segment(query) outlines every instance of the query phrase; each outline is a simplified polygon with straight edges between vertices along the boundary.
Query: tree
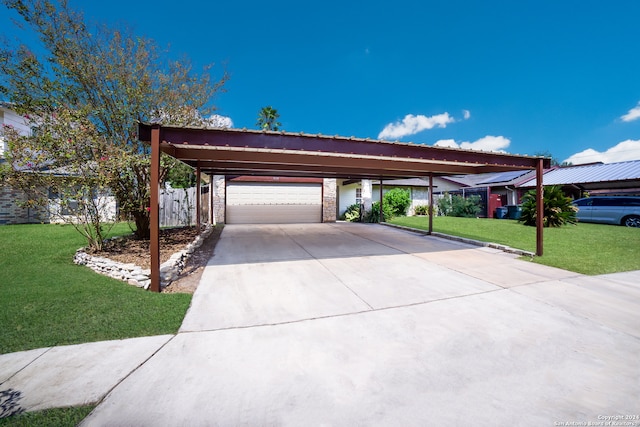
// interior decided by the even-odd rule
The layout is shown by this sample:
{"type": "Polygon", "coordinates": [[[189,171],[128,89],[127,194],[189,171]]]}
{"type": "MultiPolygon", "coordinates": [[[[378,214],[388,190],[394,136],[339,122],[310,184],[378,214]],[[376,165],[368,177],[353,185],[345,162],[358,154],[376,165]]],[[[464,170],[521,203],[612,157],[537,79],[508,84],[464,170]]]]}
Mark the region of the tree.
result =
{"type": "MultiPolygon", "coordinates": [[[[67,0],[1,0],[5,6],[17,12],[27,26],[39,36],[44,51],[41,55],[24,45],[3,47],[0,53],[0,93],[6,96],[19,113],[33,117],[56,117],[59,111],[70,111],[79,122],[92,124],[101,140],[106,142],[106,147],[96,146],[100,158],[105,158],[104,166],[98,169],[118,201],[122,213],[134,221],[136,235],[140,238],[149,238],[150,162],[150,147],[137,139],[137,123],[154,121],[172,125],[203,125],[203,115],[207,115],[214,109],[209,105],[213,95],[221,90],[228,77],[225,72],[218,81],[212,82],[208,67],[201,73],[194,73],[188,60],[172,61],[164,58],[153,41],[133,34],[127,30],[106,27],[88,28],[82,15],[69,7],[67,0]]],[[[173,159],[163,156],[161,178],[174,163],[173,159]]],[[[68,158],[69,163],[82,162],[82,158],[68,158]]],[[[88,136],[83,143],[92,144],[96,141],[88,136]]]]}
{"type": "Polygon", "coordinates": [[[279,114],[276,109],[272,108],[271,106],[267,106],[262,108],[259,112],[258,117],[256,124],[261,130],[278,131],[281,123],[277,121],[279,117],[279,114]]]}
{"type": "Polygon", "coordinates": [[[98,133],[94,125],[83,117],[69,110],[59,110],[55,117],[43,117],[38,120],[39,126],[35,135],[24,135],[8,125],[2,130],[2,134],[7,137],[9,144],[7,159],[11,167],[6,170],[4,179],[9,185],[23,189],[28,197],[23,204],[29,207],[45,209],[51,219],[70,224],[86,238],[89,250],[100,251],[106,234],[115,223],[115,210],[110,210],[114,204],[108,195],[107,176],[104,171],[108,149],[106,141],[98,133]]]}
{"type": "MultiPolygon", "coordinates": [[[[566,224],[576,224],[577,221],[576,216],[577,208],[572,203],[571,198],[565,196],[560,187],[555,186],[544,187],[543,202],[543,227],[559,227],[566,224]]],[[[535,226],[537,215],[536,190],[530,190],[523,196],[522,203],[522,214],[518,221],[530,226],[535,226]]]]}

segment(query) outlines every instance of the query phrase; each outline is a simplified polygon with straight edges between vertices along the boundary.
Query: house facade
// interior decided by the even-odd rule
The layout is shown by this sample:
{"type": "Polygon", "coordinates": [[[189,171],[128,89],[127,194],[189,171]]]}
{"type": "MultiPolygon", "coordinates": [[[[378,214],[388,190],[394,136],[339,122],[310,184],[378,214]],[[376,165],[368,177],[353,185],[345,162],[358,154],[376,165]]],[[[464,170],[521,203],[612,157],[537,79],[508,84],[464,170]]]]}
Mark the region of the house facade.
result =
{"type": "MultiPolygon", "coordinates": [[[[62,204],[57,194],[50,189],[40,188],[33,192],[47,195],[49,202],[47,207],[35,207],[29,206],[28,201],[39,196],[27,194],[22,190],[11,186],[4,182],[0,182],[0,225],[35,223],[62,223],[76,220],[73,210],[78,204],[71,201],[67,204],[62,204]]],[[[32,131],[27,120],[11,109],[9,104],[0,103],[0,128],[10,127],[16,130],[22,135],[30,135],[32,131]]],[[[98,210],[102,221],[114,221],[117,217],[117,205],[114,197],[110,193],[96,191],[93,200],[93,208],[98,210]]],[[[51,174],[62,181],[72,181],[73,176],[62,168],[55,170],[46,170],[30,171],[29,173],[51,174]]],[[[0,131],[0,165],[7,166],[6,154],[8,149],[6,141],[0,131]]]]}
{"type": "MultiPolygon", "coordinates": [[[[13,224],[36,223],[45,221],[47,216],[45,210],[26,206],[25,203],[29,198],[27,194],[20,190],[12,187],[3,182],[0,182],[0,225],[5,224],[13,224]]],[[[10,108],[10,105],[0,102],[0,166],[6,166],[6,153],[8,149],[6,141],[3,136],[1,130],[6,127],[11,127],[17,130],[24,135],[28,135],[31,131],[26,120],[10,108]]]]}

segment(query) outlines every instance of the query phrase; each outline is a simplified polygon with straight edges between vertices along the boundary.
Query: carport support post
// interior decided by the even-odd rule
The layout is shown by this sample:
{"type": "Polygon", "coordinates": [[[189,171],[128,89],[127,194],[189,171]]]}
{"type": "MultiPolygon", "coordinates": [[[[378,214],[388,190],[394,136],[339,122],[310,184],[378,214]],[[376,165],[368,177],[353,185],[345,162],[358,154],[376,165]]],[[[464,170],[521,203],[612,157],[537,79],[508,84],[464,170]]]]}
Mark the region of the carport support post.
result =
{"type": "Polygon", "coordinates": [[[201,224],[201,172],[199,164],[196,168],[196,226],[199,233],[201,224]]]}
{"type": "Polygon", "coordinates": [[[151,162],[150,197],[150,277],[151,281],[150,286],[150,290],[154,292],[160,292],[160,259],[159,236],[159,187],[160,165],[160,125],[153,125],[151,132],[151,162]]]}
{"type": "Polygon", "coordinates": [[[209,197],[208,202],[209,200],[209,223],[214,226],[216,225],[216,222],[214,210],[213,211],[214,205],[214,198],[213,194],[214,190],[214,175],[210,173],[209,178],[209,197]]]}
{"type": "Polygon", "coordinates": [[[429,175],[429,201],[428,216],[429,220],[428,227],[428,234],[431,235],[433,230],[433,215],[435,211],[435,210],[433,206],[433,175],[431,172],[429,175]]]}
{"type": "Polygon", "coordinates": [[[537,189],[536,194],[536,256],[543,256],[543,233],[544,207],[543,203],[544,199],[544,194],[543,177],[544,173],[543,164],[543,159],[539,158],[536,170],[536,185],[537,189]]]}
{"type": "Polygon", "coordinates": [[[380,181],[379,198],[380,202],[379,203],[379,222],[384,222],[383,203],[383,179],[384,178],[380,177],[380,181]]]}

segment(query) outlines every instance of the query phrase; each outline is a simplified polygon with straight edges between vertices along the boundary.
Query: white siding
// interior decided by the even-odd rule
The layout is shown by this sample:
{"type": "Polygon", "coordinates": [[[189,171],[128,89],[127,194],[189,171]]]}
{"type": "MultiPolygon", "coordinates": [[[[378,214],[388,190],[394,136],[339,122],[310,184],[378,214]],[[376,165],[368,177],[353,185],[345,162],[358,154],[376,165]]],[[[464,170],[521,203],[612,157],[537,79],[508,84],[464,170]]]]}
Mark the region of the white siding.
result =
{"type": "MultiPolygon", "coordinates": [[[[0,127],[4,126],[2,125],[10,126],[18,130],[20,134],[25,135],[29,135],[31,131],[30,130],[27,120],[13,111],[2,106],[0,106],[0,127]]],[[[7,148],[4,140],[0,134],[0,157],[4,157],[4,152],[7,148]]]]}
{"type": "Polygon", "coordinates": [[[356,189],[360,187],[360,183],[353,183],[346,186],[342,185],[339,188],[339,216],[342,216],[348,207],[356,203],[356,189]]]}

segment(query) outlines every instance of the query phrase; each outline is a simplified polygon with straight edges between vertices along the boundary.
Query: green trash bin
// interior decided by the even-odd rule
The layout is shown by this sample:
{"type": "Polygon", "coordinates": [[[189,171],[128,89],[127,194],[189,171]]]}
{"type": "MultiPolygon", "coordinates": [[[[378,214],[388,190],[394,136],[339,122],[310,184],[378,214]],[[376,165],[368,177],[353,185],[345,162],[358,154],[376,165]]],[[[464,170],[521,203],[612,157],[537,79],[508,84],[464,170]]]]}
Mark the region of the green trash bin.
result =
{"type": "Polygon", "coordinates": [[[515,205],[507,205],[507,217],[510,219],[516,220],[520,218],[522,213],[522,209],[521,206],[515,205]]]}

